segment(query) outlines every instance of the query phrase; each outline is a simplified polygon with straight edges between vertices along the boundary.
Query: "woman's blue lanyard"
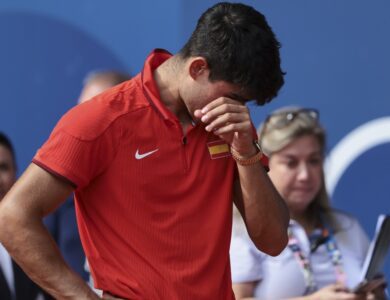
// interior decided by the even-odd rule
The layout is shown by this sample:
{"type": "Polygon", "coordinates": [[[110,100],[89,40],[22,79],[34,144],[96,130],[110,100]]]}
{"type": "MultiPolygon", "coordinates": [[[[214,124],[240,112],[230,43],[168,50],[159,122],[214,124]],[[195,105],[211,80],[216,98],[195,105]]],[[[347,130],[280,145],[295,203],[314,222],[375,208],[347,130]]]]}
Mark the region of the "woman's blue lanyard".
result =
{"type": "MultiPolygon", "coordinates": [[[[306,288],[304,295],[309,294],[317,290],[317,286],[315,282],[312,268],[309,259],[305,255],[302,250],[297,239],[294,235],[290,227],[288,229],[289,241],[288,246],[291,250],[300,266],[305,280],[306,288]]],[[[316,244],[312,252],[321,244],[325,243],[328,254],[334,267],[337,281],[341,283],[345,283],[346,279],[345,274],[342,267],[342,256],[337,246],[337,244],[331,231],[326,225],[322,229],[321,235],[319,239],[321,242],[316,244]]]]}

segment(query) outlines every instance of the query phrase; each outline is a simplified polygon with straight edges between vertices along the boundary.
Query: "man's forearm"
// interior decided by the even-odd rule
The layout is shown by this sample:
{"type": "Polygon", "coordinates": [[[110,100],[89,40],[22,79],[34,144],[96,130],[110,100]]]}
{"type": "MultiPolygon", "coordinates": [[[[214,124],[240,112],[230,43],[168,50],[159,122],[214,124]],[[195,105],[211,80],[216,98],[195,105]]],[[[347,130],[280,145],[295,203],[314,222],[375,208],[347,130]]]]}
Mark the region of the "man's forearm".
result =
{"type": "Polygon", "coordinates": [[[245,220],[249,235],[257,247],[262,251],[271,255],[277,255],[283,250],[287,243],[287,230],[289,219],[289,215],[288,210],[283,200],[278,193],[270,180],[263,167],[259,162],[253,165],[245,166],[237,165],[238,169],[242,197],[241,212],[245,220]]]}
{"type": "Polygon", "coordinates": [[[1,214],[2,218],[0,222],[0,240],[14,259],[22,268],[26,272],[28,276],[49,293],[57,299],[99,299],[81,278],[68,267],[60,254],[58,249],[54,241],[42,223],[40,219],[27,219],[23,212],[14,212],[12,208],[1,206],[1,214]]]}

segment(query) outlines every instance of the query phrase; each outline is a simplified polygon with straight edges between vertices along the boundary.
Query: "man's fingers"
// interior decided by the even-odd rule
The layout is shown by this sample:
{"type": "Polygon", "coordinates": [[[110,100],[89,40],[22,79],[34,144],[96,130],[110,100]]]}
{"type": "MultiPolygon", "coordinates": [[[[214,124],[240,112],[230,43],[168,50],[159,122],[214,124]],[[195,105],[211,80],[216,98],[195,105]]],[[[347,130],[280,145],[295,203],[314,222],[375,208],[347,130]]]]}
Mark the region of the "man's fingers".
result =
{"type": "Polygon", "coordinates": [[[234,123],[228,124],[225,126],[218,128],[214,130],[214,134],[220,135],[223,134],[237,132],[244,132],[248,130],[248,126],[250,126],[250,122],[248,121],[249,122],[234,123]]]}
{"type": "Polygon", "coordinates": [[[206,126],[206,130],[209,131],[213,131],[214,129],[223,127],[233,123],[239,123],[249,121],[249,116],[239,113],[227,113],[223,115],[222,115],[215,119],[210,123],[206,126]]]}
{"type": "Polygon", "coordinates": [[[219,130],[223,133],[228,132],[234,130],[242,130],[250,128],[250,120],[249,109],[244,105],[234,100],[227,98],[220,98],[210,103],[207,107],[207,112],[203,114],[204,109],[203,111],[198,110],[195,112],[195,116],[200,118],[202,122],[208,124],[205,129],[210,132],[212,131],[219,130]]]}
{"type": "Polygon", "coordinates": [[[224,104],[214,108],[201,116],[201,121],[205,123],[208,123],[222,115],[229,113],[240,113],[245,114],[249,116],[249,111],[247,107],[243,105],[239,104],[224,104]]]}
{"type": "Polygon", "coordinates": [[[238,101],[226,97],[222,97],[213,101],[207,105],[201,110],[196,110],[194,113],[195,117],[199,118],[202,122],[206,124],[205,130],[213,133],[230,144],[235,149],[243,153],[252,153],[254,149],[253,142],[253,133],[249,110],[246,105],[238,101]]]}
{"type": "Polygon", "coordinates": [[[210,111],[222,105],[227,104],[232,104],[237,105],[244,106],[243,104],[237,101],[230,98],[225,97],[221,97],[214,100],[201,109],[202,114],[205,114],[210,111]]]}

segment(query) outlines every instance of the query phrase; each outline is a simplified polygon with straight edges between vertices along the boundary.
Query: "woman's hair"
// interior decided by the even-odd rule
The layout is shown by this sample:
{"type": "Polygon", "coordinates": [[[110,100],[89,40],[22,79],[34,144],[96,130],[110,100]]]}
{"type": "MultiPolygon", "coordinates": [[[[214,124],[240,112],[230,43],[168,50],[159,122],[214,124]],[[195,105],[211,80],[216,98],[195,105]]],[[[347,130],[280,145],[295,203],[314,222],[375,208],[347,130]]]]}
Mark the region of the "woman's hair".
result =
{"type": "MultiPolygon", "coordinates": [[[[296,107],[285,107],[275,111],[267,117],[263,124],[258,129],[259,142],[265,154],[271,157],[275,153],[280,151],[297,139],[303,136],[309,135],[315,137],[320,145],[322,156],[325,157],[326,139],[326,134],[324,129],[318,121],[318,111],[311,109],[296,107]]],[[[334,230],[338,227],[331,213],[331,208],[329,198],[326,189],[323,170],[322,171],[322,182],[321,187],[318,193],[307,209],[307,215],[311,218],[318,218],[325,217],[326,221],[334,230]]]]}

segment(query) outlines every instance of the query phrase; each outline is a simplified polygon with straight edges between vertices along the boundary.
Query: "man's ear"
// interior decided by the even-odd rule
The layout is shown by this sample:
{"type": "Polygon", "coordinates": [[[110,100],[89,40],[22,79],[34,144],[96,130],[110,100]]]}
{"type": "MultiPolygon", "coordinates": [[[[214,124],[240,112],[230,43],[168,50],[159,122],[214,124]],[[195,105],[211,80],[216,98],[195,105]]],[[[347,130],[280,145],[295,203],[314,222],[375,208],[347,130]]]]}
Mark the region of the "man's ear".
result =
{"type": "Polygon", "coordinates": [[[195,80],[199,77],[198,76],[204,75],[206,72],[208,75],[208,66],[207,62],[204,58],[200,57],[196,57],[190,62],[189,69],[189,73],[191,77],[195,80]]]}

